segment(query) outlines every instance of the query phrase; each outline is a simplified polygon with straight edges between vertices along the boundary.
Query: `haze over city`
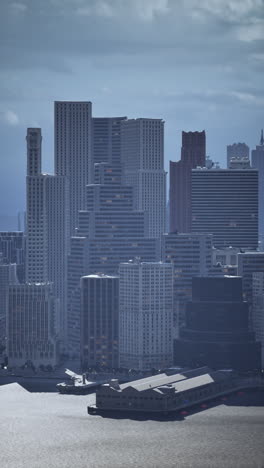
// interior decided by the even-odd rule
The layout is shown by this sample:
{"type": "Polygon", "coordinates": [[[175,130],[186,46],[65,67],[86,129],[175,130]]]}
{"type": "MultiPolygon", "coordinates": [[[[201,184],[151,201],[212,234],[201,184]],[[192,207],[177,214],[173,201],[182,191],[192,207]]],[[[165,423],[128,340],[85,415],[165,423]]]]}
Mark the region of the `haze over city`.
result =
{"type": "Polygon", "coordinates": [[[1,421],[0,468],[122,467],[243,468],[264,466],[264,209],[264,0],[5,0],[0,6],[0,409],[1,421]]]}
{"type": "Polygon", "coordinates": [[[263,119],[263,85],[262,81],[264,65],[263,47],[264,15],[263,1],[217,0],[206,1],[142,0],[48,0],[44,2],[38,0],[10,1],[1,2],[0,27],[1,43],[0,54],[1,72],[0,117],[1,167],[0,214],[15,214],[25,208],[25,128],[39,126],[43,128],[44,171],[53,172],[53,111],[52,104],[53,100],[91,100],[94,104],[94,116],[127,115],[131,118],[140,116],[145,117],[161,118],[165,120],[165,168],[168,169],[168,161],[180,159],[181,130],[207,130],[207,153],[225,167],[225,146],[236,141],[246,142],[252,149],[258,143],[263,119]],[[10,183],[17,189],[10,190],[10,183]]]}

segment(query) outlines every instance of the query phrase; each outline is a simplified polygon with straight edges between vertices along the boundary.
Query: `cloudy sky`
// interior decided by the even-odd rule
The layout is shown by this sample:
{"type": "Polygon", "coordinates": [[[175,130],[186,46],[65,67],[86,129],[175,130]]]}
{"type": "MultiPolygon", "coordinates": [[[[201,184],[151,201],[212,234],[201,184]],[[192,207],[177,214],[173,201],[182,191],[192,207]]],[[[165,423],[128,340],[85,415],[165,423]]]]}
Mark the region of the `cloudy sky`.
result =
{"type": "Polygon", "coordinates": [[[207,153],[224,167],[225,161],[226,145],[239,141],[246,142],[252,149],[258,142],[261,129],[264,125],[264,0],[20,0],[0,0],[0,42],[1,46],[0,87],[0,179],[0,213],[15,213],[25,207],[25,141],[26,127],[41,126],[43,134],[43,166],[46,171],[53,172],[53,100],[89,100],[93,102],[93,116],[126,115],[130,117],[152,117],[163,118],[166,122],[166,139],[165,143],[166,169],[170,160],[177,160],[180,156],[181,130],[207,130],[207,153]]]}

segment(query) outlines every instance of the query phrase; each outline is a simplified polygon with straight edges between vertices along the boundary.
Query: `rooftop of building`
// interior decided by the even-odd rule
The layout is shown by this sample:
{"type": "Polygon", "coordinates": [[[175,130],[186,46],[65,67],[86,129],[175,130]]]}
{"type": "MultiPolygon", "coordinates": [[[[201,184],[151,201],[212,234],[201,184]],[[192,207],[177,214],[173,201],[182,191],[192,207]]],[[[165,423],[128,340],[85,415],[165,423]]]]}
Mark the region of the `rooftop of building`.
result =
{"type": "Polygon", "coordinates": [[[247,172],[245,171],[252,172],[257,172],[258,170],[258,169],[250,167],[242,168],[221,168],[217,166],[209,167],[211,168],[205,167],[199,167],[199,166],[194,169],[192,169],[193,174],[194,173],[203,171],[204,172],[208,173],[219,172],[217,173],[222,172],[226,173],[229,172],[233,173],[238,172],[247,172]]]}
{"type": "Polygon", "coordinates": [[[164,233],[163,236],[164,237],[169,236],[186,237],[209,237],[213,237],[213,234],[205,232],[204,233],[198,232],[185,233],[175,231],[173,232],[164,233]]]}
{"type": "Polygon", "coordinates": [[[245,256],[248,255],[252,256],[250,255],[259,255],[257,256],[261,255],[264,256],[264,252],[262,251],[246,251],[244,252],[240,252],[236,255],[242,256],[241,255],[245,256]]]}
{"type": "Polygon", "coordinates": [[[120,267],[122,265],[133,265],[150,266],[163,266],[166,268],[171,268],[172,266],[172,264],[161,261],[151,262],[141,262],[140,259],[132,259],[127,262],[124,262],[120,263],[120,267]]]}
{"type": "Polygon", "coordinates": [[[171,375],[164,373],[119,385],[116,379],[108,384],[104,384],[104,387],[110,387],[116,391],[121,392],[127,389],[133,389],[140,392],[151,390],[161,394],[171,389],[178,393],[205,385],[223,380],[230,376],[230,370],[223,371],[225,370],[214,371],[207,367],[204,367],[185,371],[171,375]]]}
{"type": "Polygon", "coordinates": [[[80,278],[82,279],[93,279],[91,278],[98,279],[111,279],[120,278],[116,275],[108,275],[100,272],[88,275],[85,275],[80,278]]]}

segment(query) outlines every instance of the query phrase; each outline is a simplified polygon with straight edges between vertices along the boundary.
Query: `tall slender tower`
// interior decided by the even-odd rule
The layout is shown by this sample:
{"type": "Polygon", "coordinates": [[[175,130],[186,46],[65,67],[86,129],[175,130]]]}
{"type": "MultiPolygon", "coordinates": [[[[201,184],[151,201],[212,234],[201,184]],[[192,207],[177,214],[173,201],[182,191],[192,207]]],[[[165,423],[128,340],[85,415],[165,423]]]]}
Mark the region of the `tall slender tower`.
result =
{"type": "Polygon", "coordinates": [[[185,233],[191,232],[191,170],[198,166],[205,167],[206,149],[206,136],[205,131],[199,132],[195,132],[182,132],[182,137],[181,160],[177,162],[170,161],[170,231],[185,233]]]}
{"type": "Polygon", "coordinates": [[[70,229],[71,235],[74,235],[74,231],[77,226],[78,211],[85,208],[85,187],[93,178],[92,141],[92,106],[91,102],[77,102],[55,101],[55,114],[54,119],[55,127],[54,131],[55,139],[55,174],[68,177],[69,183],[69,199],[70,229]]]}
{"type": "Polygon", "coordinates": [[[264,245],[264,144],[263,129],[261,132],[260,144],[256,146],[256,149],[252,150],[252,167],[258,169],[259,181],[259,186],[258,184],[259,190],[259,234],[260,246],[263,251],[264,245]]]}
{"type": "Polygon", "coordinates": [[[149,221],[149,230],[148,237],[154,238],[158,238],[165,232],[166,220],[166,173],[164,170],[164,122],[160,119],[150,119],[141,118],[121,121],[121,142],[122,160],[125,183],[134,187],[137,209],[148,212],[149,221]]]}
{"type": "Polygon", "coordinates": [[[26,281],[31,282],[41,282],[47,280],[47,259],[45,254],[46,248],[44,202],[43,203],[44,183],[45,181],[41,173],[41,149],[42,137],[40,128],[28,128],[26,140],[27,142],[27,166],[26,189],[26,203],[27,207],[26,214],[26,230],[27,244],[26,267],[26,281]]]}
{"type": "Polygon", "coordinates": [[[56,317],[58,330],[65,338],[66,328],[66,286],[67,258],[69,238],[68,195],[68,181],[66,177],[46,174],[41,174],[41,129],[35,129],[29,128],[27,132],[27,154],[28,158],[27,165],[28,170],[26,179],[27,193],[26,232],[27,244],[26,267],[26,281],[29,283],[35,283],[50,282],[54,283],[54,290],[55,298],[59,299],[60,307],[59,315],[56,317]]]}

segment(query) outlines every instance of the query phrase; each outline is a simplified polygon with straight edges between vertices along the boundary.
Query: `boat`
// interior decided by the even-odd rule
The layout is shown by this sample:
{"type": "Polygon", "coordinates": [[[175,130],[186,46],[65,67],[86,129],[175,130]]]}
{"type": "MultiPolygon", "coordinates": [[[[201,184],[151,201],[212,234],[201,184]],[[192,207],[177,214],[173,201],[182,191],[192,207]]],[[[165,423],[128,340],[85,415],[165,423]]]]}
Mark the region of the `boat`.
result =
{"type": "Polygon", "coordinates": [[[106,382],[90,381],[86,380],[86,374],[79,375],[68,369],[65,369],[65,373],[69,376],[71,380],[68,382],[62,382],[57,384],[56,386],[60,394],[79,394],[84,395],[89,393],[91,389],[93,389],[106,382]]]}

